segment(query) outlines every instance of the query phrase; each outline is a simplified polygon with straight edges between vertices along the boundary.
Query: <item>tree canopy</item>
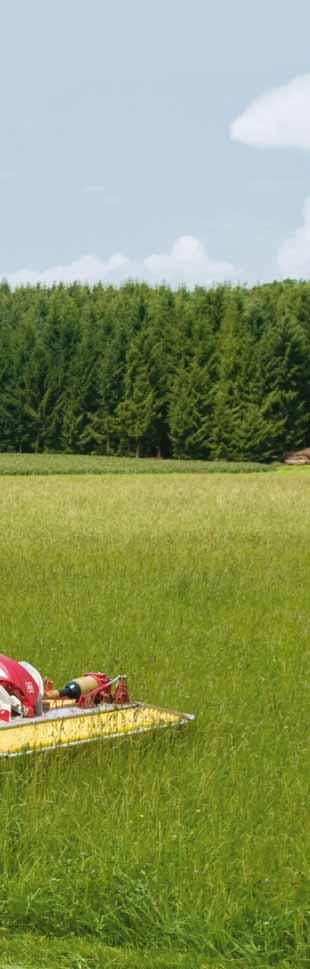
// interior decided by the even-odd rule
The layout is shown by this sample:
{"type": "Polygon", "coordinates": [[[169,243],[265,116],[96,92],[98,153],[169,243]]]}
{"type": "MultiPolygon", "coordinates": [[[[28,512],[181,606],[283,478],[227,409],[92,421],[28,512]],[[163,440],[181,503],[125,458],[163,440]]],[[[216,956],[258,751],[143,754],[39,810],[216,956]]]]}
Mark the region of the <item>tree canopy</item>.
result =
{"type": "Polygon", "coordinates": [[[59,285],[50,288],[26,286],[12,291],[4,281],[0,286],[0,451],[38,451],[150,455],[213,459],[261,460],[282,458],[285,451],[310,444],[310,283],[287,280],[251,288],[222,286],[172,291],[164,285],[152,288],[143,283],[130,282],[117,289],[111,286],[59,285]]]}

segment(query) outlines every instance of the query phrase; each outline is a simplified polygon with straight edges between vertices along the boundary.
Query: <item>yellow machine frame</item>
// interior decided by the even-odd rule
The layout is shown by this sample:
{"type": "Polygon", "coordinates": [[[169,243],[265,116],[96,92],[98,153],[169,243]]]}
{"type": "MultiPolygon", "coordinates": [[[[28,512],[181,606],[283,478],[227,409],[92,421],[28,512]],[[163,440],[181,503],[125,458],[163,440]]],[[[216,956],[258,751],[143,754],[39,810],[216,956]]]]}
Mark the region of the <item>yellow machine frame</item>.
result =
{"type": "Polygon", "coordinates": [[[0,757],[11,757],[23,754],[88,743],[97,740],[109,740],[171,726],[180,726],[194,719],[193,715],[180,713],[173,710],[138,702],[119,706],[103,704],[94,708],[84,709],[66,705],[60,708],[56,706],[41,716],[31,719],[17,719],[0,727],[0,757]]]}

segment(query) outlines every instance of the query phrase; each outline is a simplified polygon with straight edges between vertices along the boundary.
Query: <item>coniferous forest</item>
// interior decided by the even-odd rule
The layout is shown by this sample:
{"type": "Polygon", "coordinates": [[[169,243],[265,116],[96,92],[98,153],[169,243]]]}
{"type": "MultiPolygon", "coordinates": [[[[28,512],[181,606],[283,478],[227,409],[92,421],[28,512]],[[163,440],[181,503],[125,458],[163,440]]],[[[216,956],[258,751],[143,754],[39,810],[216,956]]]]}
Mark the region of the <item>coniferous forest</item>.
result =
{"type": "Polygon", "coordinates": [[[49,288],[27,286],[12,291],[4,281],[0,287],[0,451],[43,451],[193,458],[263,461],[282,458],[284,452],[310,444],[310,283],[289,280],[248,288],[223,285],[210,289],[172,290],[165,286],[153,288],[143,283],[127,283],[120,288],[74,284],[49,288]]]}

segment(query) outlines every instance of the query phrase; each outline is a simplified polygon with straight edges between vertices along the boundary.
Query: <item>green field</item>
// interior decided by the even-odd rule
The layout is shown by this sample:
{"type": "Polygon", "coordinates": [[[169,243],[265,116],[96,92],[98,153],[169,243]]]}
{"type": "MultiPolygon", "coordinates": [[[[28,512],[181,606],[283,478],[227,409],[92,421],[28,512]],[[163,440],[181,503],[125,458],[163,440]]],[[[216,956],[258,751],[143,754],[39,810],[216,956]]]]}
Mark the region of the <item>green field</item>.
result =
{"type": "Polygon", "coordinates": [[[86,668],[127,671],[133,696],[196,713],[196,721],[179,733],[172,732],[0,763],[0,966],[143,969],[225,969],[309,966],[310,919],[309,712],[310,474],[168,474],[63,475],[19,477],[16,471],[0,480],[0,639],[2,651],[29,660],[61,683],[86,668]]]}
{"type": "Polygon", "coordinates": [[[153,458],[141,458],[69,454],[29,453],[25,454],[1,452],[0,457],[0,475],[18,475],[93,474],[133,474],[206,473],[236,473],[265,472],[271,470],[271,465],[252,462],[207,461],[170,459],[160,460],[153,458]]]}

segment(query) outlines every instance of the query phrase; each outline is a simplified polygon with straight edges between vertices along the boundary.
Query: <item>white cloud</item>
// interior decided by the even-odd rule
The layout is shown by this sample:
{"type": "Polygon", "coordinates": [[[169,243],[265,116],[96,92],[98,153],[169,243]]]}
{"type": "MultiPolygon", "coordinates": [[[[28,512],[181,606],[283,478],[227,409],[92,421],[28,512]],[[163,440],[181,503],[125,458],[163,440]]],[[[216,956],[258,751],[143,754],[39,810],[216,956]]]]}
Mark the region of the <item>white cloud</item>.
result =
{"type": "Polygon", "coordinates": [[[61,282],[68,284],[77,281],[92,284],[98,282],[119,284],[129,279],[143,280],[153,284],[165,281],[172,286],[177,286],[183,283],[190,287],[200,284],[205,286],[222,281],[235,281],[241,276],[241,272],[229,262],[212,260],[208,255],[202,242],[191,236],[181,236],[174,243],[170,252],[151,255],[139,261],[132,260],[121,253],[116,253],[105,261],[94,255],[86,255],[66,265],[57,265],[42,271],[23,269],[4,276],[13,288],[29,283],[33,285],[38,283],[49,286],[61,282]]]}
{"type": "Polygon", "coordinates": [[[112,256],[104,262],[94,255],[87,255],[83,256],[69,264],[63,265],[57,265],[43,271],[39,271],[24,269],[6,275],[5,277],[10,285],[14,288],[18,286],[30,284],[35,285],[38,283],[49,286],[60,282],[68,284],[78,281],[93,284],[99,280],[109,281],[110,277],[120,272],[124,272],[129,263],[128,259],[120,253],[112,256]]]}
{"type": "Polygon", "coordinates": [[[170,253],[156,254],[147,257],[144,261],[144,266],[148,275],[158,280],[166,279],[168,281],[176,284],[184,282],[193,286],[197,281],[205,284],[209,282],[226,279],[227,280],[237,276],[238,272],[232,264],[221,261],[215,261],[209,258],[202,242],[191,236],[181,236],[174,243],[170,253]]]}
{"type": "Polygon", "coordinates": [[[278,253],[278,265],[281,275],[285,277],[306,278],[310,278],[310,197],[307,197],[304,202],[303,211],[303,224],[297,228],[294,235],[280,246],[278,253]]]}
{"type": "Polygon", "coordinates": [[[254,100],[230,125],[230,135],[233,140],[249,145],[268,147],[290,147],[310,149],[310,73],[297,77],[286,84],[273,89],[254,100]]]}

